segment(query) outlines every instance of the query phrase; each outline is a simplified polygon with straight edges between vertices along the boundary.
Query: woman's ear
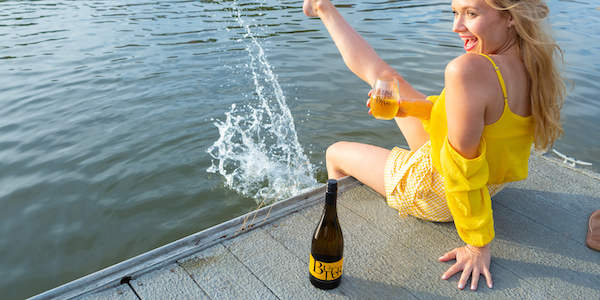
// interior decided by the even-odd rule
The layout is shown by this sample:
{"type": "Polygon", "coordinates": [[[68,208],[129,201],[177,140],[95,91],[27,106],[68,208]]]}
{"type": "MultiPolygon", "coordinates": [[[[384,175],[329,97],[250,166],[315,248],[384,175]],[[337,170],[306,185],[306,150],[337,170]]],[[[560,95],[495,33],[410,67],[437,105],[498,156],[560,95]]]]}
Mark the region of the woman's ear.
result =
{"type": "Polygon", "coordinates": [[[508,22],[509,28],[515,26],[515,20],[511,13],[510,12],[506,12],[508,16],[508,18],[509,24],[508,22]]]}

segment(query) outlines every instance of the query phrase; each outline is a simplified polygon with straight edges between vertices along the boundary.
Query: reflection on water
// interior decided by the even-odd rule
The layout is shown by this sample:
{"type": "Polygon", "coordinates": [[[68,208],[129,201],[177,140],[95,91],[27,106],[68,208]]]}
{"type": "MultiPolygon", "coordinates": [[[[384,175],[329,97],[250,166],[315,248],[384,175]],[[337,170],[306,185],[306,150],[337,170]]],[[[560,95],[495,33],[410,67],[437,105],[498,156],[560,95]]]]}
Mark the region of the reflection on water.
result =
{"type": "MultiPolygon", "coordinates": [[[[343,139],[389,147],[406,144],[392,122],[378,121],[369,116],[364,105],[369,86],[349,72],[320,21],[304,17],[300,1],[172,1],[34,1],[0,2],[0,191],[0,293],[9,299],[21,299],[59,285],[252,210],[262,198],[275,194],[294,193],[325,180],[324,151],[330,144],[343,139]]],[[[340,10],[390,64],[397,68],[414,86],[428,94],[438,94],[443,87],[443,70],[446,63],[463,52],[460,39],[450,31],[452,19],[448,3],[410,1],[342,2],[340,10]]],[[[557,150],[582,160],[599,164],[598,96],[600,89],[600,11],[592,1],[551,1],[552,23],[557,32],[557,40],[566,52],[567,76],[576,84],[564,107],[566,137],[555,144],[557,150]]]]}

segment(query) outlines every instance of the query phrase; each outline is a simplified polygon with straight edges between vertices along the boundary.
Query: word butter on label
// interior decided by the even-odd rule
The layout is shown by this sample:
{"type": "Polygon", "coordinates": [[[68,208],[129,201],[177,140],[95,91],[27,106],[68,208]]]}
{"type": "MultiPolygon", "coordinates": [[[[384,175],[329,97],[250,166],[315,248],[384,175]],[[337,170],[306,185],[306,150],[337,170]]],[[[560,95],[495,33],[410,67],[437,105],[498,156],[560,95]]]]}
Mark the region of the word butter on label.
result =
{"type": "Polygon", "coordinates": [[[337,262],[329,263],[319,261],[314,259],[315,258],[310,254],[310,273],[316,278],[320,280],[329,281],[334,280],[338,278],[342,275],[343,263],[343,258],[337,262]]]}

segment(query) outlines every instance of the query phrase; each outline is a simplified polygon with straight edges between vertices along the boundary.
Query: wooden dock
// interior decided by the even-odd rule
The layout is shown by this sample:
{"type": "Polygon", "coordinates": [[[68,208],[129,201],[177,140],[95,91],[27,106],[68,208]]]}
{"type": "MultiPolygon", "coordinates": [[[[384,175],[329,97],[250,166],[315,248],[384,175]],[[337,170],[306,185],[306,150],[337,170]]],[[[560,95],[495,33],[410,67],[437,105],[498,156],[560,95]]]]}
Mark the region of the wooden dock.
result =
{"type": "Polygon", "coordinates": [[[455,247],[463,245],[452,223],[431,223],[411,217],[403,218],[386,205],[383,197],[349,176],[339,181],[338,212],[344,236],[344,273],[341,285],[336,290],[324,291],[312,287],[308,279],[308,263],[311,237],[323,208],[324,186],[190,236],[41,294],[30,299],[552,299],[600,299],[600,254],[585,245],[589,215],[600,207],[600,176],[596,173],[574,169],[557,160],[539,155],[531,155],[528,180],[511,184],[493,198],[496,238],[491,242],[492,256],[491,270],[495,288],[488,289],[482,276],[477,291],[458,290],[458,274],[446,281],[439,278],[451,264],[439,262],[437,258],[455,247]]]}

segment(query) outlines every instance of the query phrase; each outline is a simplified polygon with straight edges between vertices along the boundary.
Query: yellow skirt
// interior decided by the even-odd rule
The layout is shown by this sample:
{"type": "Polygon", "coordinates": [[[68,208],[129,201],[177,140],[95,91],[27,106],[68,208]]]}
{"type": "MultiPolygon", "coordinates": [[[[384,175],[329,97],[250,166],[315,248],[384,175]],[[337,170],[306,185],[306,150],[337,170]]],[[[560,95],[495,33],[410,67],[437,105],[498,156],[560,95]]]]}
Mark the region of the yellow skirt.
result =
{"type": "MultiPolygon", "coordinates": [[[[385,184],[387,205],[399,211],[399,215],[404,216],[409,215],[426,220],[438,222],[448,222],[454,220],[448,207],[446,200],[442,175],[435,169],[431,161],[430,151],[431,146],[429,141],[415,152],[396,147],[392,149],[385,166],[385,184]]],[[[488,184],[487,186],[491,196],[497,194],[504,186],[504,184],[488,184]]]]}

